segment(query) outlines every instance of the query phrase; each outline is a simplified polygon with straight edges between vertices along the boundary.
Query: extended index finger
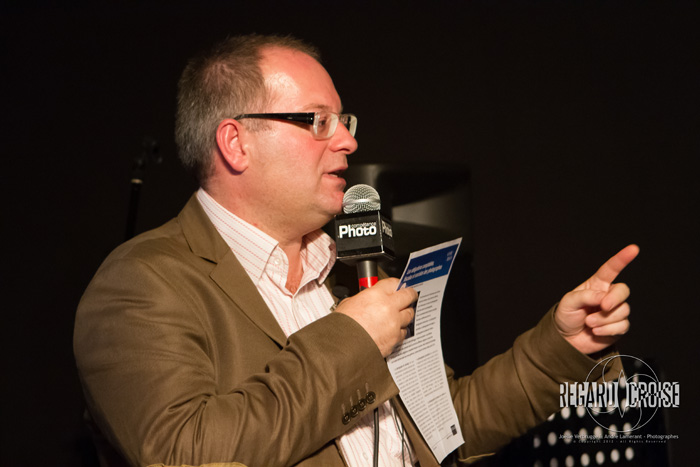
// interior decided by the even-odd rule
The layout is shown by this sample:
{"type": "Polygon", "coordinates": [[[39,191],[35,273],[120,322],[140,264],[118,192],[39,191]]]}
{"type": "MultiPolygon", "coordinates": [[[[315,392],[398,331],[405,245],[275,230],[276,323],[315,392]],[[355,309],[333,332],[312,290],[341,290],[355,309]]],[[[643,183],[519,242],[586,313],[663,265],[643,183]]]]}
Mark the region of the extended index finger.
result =
{"type": "Polygon", "coordinates": [[[625,267],[639,254],[639,248],[636,244],[631,244],[621,250],[602,265],[598,270],[591,278],[593,280],[598,280],[606,283],[611,284],[625,267]]]}

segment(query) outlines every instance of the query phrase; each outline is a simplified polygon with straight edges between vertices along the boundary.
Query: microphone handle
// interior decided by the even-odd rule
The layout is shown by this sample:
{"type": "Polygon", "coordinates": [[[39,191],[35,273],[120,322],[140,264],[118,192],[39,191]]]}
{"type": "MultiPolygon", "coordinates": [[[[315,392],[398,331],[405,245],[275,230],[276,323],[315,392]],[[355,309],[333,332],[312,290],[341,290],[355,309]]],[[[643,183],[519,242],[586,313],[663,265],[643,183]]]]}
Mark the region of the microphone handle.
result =
{"type": "MultiPolygon", "coordinates": [[[[360,291],[361,291],[372,286],[378,282],[378,272],[377,261],[369,259],[358,261],[356,264],[360,291]]],[[[374,442],[373,463],[373,467],[378,467],[379,455],[379,438],[380,434],[379,429],[379,421],[378,408],[373,409],[374,431],[374,442]]]]}
{"type": "Polygon", "coordinates": [[[356,263],[357,272],[358,276],[359,286],[360,291],[372,286],[378,282],[378,273],[377,262],[374,260],[361,260],[356,263]]]}

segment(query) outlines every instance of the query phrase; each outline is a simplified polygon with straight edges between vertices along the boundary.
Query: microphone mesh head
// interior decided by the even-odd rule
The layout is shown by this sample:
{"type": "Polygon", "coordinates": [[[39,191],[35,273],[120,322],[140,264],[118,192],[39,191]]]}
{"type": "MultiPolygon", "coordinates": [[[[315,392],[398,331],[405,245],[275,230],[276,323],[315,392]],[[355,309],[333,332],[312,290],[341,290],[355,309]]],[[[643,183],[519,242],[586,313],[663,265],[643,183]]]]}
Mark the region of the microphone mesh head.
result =
{"type": "Polygon", "coordinates": [[[370,211],[378,211],[381,206],[380,198],[378,192],[371,186],[363,184],[358,184],[348,189],[345,194],[343,200],[343,210],[345,214],[370,211]]]}

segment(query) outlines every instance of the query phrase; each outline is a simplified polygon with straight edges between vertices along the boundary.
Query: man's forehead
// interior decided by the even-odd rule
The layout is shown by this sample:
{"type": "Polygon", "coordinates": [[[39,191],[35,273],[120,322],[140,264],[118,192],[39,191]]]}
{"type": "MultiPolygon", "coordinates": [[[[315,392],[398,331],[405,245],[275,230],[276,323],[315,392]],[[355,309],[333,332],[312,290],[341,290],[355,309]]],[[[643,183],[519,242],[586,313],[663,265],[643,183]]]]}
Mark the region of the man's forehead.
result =
{"type": "Polygon", "coordinates": [[[269,69],[264,75],[265,84],[269,89],[287,96],[298,94],[298,87],[297,80],[285,70],[273,69],[269,69]]]}
{"type": "Polygon", "coordinates": [[[273,76],[283,73],[288,74],[292,74],[301,70],[318,67],[323,69],[321,65],[312,57],[300,51],[292,49],[280,47],[268,47],[261,50],[261,57],[260,66],[265,76],[273,76]]]}
{"type": "Polygon", "coordinates": [[[342,106],[329,74],[314,58],[302,52],[278,47],[263,49],[260,65],[266,85],[273,94],[273,100],[294,100],[303,107],[294,110],[301,111],[312,111],[325,110],[333,112],[340,112],[342,106]]]}
{"type": "MultiPolygon", "coordinates": [[[[336,112],[336,109],[335,109],[328,105],[317,103],[311,103],[301,107],[300,111],[321,111],[336,112]]],[[[342,102],[340,107],[337,111],[338,113],[342,113],[342,102]]]]}

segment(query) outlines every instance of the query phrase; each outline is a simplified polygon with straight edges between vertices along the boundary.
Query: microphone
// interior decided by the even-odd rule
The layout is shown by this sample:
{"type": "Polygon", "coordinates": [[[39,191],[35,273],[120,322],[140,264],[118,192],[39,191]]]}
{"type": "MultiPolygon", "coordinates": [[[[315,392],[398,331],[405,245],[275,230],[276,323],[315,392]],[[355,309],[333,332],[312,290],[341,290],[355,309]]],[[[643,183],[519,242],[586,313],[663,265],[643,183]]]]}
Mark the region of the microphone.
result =
{"type": "MultiPolygon", "coordinates": [[[[360,184],[348,189],[343,198],[343,213],[336,216],[334,221],[337,255],[338,260],[346,264],[356,265],[360,291],[370,287],[378,282],[378,274],[377,261],[386,260],[393,260],[395,257],[392,226],[390,220],[380,213],[381,204],[378,192],[371,186],[360,184]]],[[[379,437],[379,421],[378,408],[373,410],[374,424],[374,448],[373,465],[378,467],[379,437]]]]}
{"type": "Polygon", "coordinates": [[[338,260],[349,265],[356,265],[360,290],[373,286],[378,280],[377,261],[391,260],[395,258],[392,226],[390,220],[380,213],[381,203],[378,192],[371,186],[360,184],[348,189],[343,198],[343,214],[337,215],[334,222],[337,253],[338,260]]]}

